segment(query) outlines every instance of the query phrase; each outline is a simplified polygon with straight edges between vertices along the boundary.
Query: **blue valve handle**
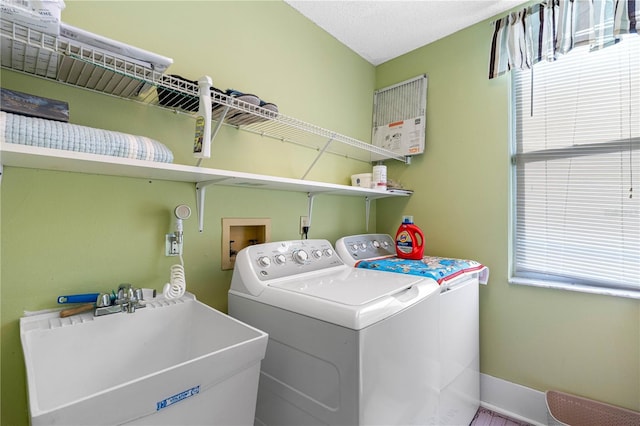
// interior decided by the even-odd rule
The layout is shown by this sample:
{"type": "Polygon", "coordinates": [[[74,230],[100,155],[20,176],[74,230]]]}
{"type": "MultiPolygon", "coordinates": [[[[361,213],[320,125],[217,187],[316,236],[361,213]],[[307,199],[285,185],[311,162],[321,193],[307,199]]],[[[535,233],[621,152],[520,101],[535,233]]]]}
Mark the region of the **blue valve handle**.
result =
{"type": "Polygon", "coordinates": [[[57,304],[78,303],[95,303],[100,293],[88,293],[86,294],[80,294],[63,296],[59,296],[57,300],[57,304]]]}

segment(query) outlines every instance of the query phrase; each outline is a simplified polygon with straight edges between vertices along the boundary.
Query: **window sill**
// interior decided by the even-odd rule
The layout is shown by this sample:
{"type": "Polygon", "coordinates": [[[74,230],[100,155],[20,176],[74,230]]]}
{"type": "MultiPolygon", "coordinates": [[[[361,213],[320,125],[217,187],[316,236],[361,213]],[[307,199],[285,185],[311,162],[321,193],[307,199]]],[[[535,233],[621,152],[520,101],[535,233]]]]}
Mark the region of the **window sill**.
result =
{"type": "Polygon", "coordinates": [[[572,284],[559,282],[539,280],[527,278],[515,277],[509,277],[509,284],[523,285],[546,288],[587,293],[626,298],[635,299],[640,299],[640,290],[608,288],[591,286],[578,284],[572,284]]]}

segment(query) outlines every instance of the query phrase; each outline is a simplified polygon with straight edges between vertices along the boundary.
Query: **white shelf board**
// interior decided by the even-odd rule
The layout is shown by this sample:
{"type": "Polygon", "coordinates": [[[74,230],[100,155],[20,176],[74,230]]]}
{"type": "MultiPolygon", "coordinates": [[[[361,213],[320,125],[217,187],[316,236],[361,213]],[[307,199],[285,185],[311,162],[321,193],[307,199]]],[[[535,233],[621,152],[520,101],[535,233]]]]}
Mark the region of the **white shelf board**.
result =
{"type": "Polygon", "coordinates": [[[339,195],[367,197],[370,199],[409,196],[405,193],[396,193],[329,183],[256,174],[167,163],[163,163],[69,151],[37,147],[8,143],[0,143],[0,160],[3,166],[103,175],[197,183],[212,183],[216,185],[310,193],[316,194],[323,193],[339,195]]]}

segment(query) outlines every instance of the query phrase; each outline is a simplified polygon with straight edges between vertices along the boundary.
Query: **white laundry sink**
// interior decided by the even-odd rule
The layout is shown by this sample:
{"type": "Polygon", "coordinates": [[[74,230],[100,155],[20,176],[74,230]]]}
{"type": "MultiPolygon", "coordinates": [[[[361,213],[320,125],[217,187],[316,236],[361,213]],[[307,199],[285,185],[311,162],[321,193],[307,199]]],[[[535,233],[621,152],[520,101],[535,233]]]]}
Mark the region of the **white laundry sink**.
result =
{"type": "Polygon", "coordinates": [[[96,317],[91,312],[61,319],[56,312],[20,318],[21,337],[26,367],[31,425],[51,424],[72,425],[109,424],[199,424],[253,424],[260,364],[265,354],[268,335],[197,301],[193,295],[187,293],[182,298],[170,300],[158,298],[148,302],[146,307],[130,314],[120,313],[96,317]]]}

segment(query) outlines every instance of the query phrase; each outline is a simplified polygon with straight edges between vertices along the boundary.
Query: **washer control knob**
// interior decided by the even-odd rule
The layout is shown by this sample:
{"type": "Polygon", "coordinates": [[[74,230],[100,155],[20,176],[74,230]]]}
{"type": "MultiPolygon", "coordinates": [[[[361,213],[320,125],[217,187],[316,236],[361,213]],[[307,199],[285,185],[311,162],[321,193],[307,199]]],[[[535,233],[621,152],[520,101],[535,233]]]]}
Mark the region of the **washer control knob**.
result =
{"type": "Polygon", "coordinates": [[[286,259],[285,255],[281,254],[279,254],[274,257],[276,263],[281,265],[286,263],[286,259]]]}
{"type": "Polygon", "coordinates": [[[376,240],[373,240],[372,244],[375,249],[376,247],[376,249],[380,248],[380,242],[376,240]]]}
{"type": "Polygon", "coordinates": [[[266,256],[262,256],[258,258],[258,264],[262,267],[269,267],[271,263],[271,260],[266,256]]]}
{"type": "Polygon", "coordinates": [[[360,244],[361,251],[362,250],[366,250],[367,247],[366,242],[365,244],[364,242],[360,244]]]}
{"type": "Polygon", "coordinates": [[[316,249],[312,251],[312,253],[313,257],[317,259],[322,257],[322,251],[318,249],[316,249]]]}
{"type": "Polygon", "coordinates": [[[357,251],[358,249],[358,245],[356,244],[352,244],[351,248],[353,252],[354,251],[357,251]]]}
{"type": "Polygon", "coordinates": [[[384,241],[383,244],[384,247],[387,248],[388,248],[390,244],[389,243],[388,241],[384,241]]]}
{"type": "Polygon", "coordinates": [[[328,248],[324,250],[324,255],[327,257],[331,257],[333,254],[333,250],[328,248]]]}
{"type": "Polygon", "coordinates": [[[293,253],[293,260],[300,264],[304,264],[308,259],[308,255],[306,251],[302,250],[298,250],[293,253]]]}

